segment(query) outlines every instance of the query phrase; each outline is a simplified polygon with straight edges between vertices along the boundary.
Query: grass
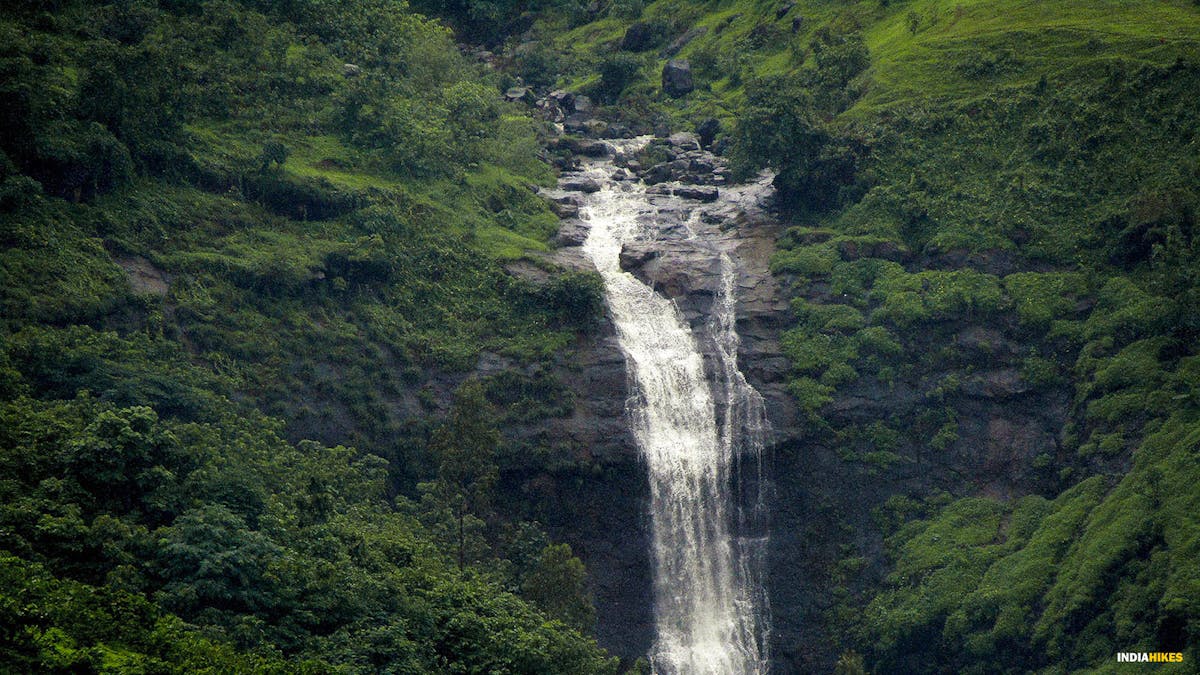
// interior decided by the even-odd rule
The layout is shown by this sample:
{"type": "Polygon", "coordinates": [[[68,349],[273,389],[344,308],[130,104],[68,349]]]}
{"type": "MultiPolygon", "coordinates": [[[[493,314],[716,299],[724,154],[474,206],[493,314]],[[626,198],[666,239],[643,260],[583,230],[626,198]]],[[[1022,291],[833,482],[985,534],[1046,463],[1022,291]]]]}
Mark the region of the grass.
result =
{"type": "Polygon", "coordinates": [[[901,4],[864,32],[872,56],[871,87],[851,115],[864,116],[885,108],[908,104],[926,104],[945,99],[960,101],[994,90],[998,86],[1032,85],[1041,78],[1072,78],[1117,59],[1159,64],[1169,63],[1179,56],[1200,57],[1200,13],[1191,2],[1133,2],[1114,0],[1095,2],[972,1],[921,0],[901,4]],[[1012,63],[998,66],[993,76],[971,78],[968,73],[979,72],[965,67],[982,56],[1006,54],[1012,63]],[[918,17],[917,30],[912,30],[912,17],[918,17]]]}

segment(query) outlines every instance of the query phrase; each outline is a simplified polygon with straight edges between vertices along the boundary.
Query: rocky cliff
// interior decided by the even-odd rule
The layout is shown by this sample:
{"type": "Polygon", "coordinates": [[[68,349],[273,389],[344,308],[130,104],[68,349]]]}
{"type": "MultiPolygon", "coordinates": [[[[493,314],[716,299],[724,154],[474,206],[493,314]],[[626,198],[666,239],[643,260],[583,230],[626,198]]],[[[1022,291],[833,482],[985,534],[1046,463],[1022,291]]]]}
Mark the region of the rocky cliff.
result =
{"type": "MultiPolygon", "coordinates": [[[[792,275],[771,273],[771,259],[785,227],[772,209],[770,175],[744,185],[730,185],[724,159],[701,148],[694,135],[663,135],[637,156],[614,156],[615,178],[650,182],[652,211],[641,216],[657,233],[656,240],[625,246],[621,266],[677,303],[702,343],[711,349],[710,318],[720,282],[719,252],[735,264],[740,368],[766,401],[770,425],[771,533],[769,594],[773,613],[773,655],[778,672],[807,672],[832,667],[837,627],[831,612],[841,598],[878,584],[885,570],[883,513],[890,497],[945,492],[1009,498],[1053,489],[1053,478],[1038,458],[1055,446],[1069,409],[1069,391],[1063,387],[1030,385],[1020,367],[1027,351],[1017,324],[986,316],[942,322],[899,337],[904,346],[942,352],[889,381],[863,377],[842,387],[819,410],[802,410],[787,386],[793,368],[782,344],[785,331],[795,325],[792,297],[817,305],[836,304],[828,283],[796,284],[792,275]],[[944,422],[930,419],[929,410],[947,411],[956,421],[941,450],[930,451],[928,427],[944,422]],[[888,431],[883,439],[868,435],[882,423],[888,431]]],[[[575,545],[595,578],[602,642],[616,653],[636,657],[651,640],[649,573],[645,553],[644,484],[632,442],[623,430],[621,357],[608,329],[580,351],[584,376],[575,380],[590,410],[556,428],[581,440],[589,437],[588,424],[605,431],[589,435],[608,465],[609,477],[578,483],[566,508],[554,531],[575,545]]],[[[573,195],[598,188],[571,171],[581,162],[613,152],[602,140],[567,138],[554,142],[575,156],[562,162],[560,189],[545,194],[565,218],[553,260],[567,267],[587,267],[577,248],[586,237],[573,195]]],[[[1003,267],[1004,260],[917,259],[901,249],[852,242],[837,248],[842,259],[897,260],[909,269],[1003,267]]]]}

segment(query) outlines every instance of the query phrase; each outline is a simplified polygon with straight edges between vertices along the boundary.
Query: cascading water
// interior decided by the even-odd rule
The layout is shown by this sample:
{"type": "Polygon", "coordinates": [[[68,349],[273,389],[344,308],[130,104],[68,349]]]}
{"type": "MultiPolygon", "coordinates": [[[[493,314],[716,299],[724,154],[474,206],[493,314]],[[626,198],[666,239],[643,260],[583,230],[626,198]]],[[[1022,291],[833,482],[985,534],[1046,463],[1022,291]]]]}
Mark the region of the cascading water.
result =
{"type": "Polygon", "coordinates": [[[737,369],[738,337],[734,326],[735,276],[732,260],[714,246],[711,250],[720,267],[721,279],[710,320],[702,336],[713,360],[710,386],[699,341],[675,304],[620,268],[620,253],[624,244],[654,239],[656,228],[644,226],[638,217],[656,212],[643,183],[611,180],[612,163],[596,162],[584,171],[603,187],[587,198],[579,216],[591,226],[583,248],[604,278],[607,299],[630,375],[632,396],[629,407],[634,435],[649,468],[655,578],[655,616],[657,635],[650,659],[655,672],[665,675],[766,673],[768,616],[762,578],[766,543],[763,502],[759,490],[765,419],[762,400],[737,369]],[[743,477],[741,467],[747,466],[754,475],[743,477]]]}

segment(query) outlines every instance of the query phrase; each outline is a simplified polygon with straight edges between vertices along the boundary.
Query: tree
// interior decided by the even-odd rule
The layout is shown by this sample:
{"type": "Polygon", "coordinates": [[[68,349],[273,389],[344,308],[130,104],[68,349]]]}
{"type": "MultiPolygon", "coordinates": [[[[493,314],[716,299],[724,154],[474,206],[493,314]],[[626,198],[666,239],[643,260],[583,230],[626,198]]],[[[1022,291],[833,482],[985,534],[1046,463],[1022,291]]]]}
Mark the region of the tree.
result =
{"type": "Polygon", "coordinates": [[[437,481],[422,486],[427,505],[449,512],[455,524],[455,539],[457,558],[460,569],[465,566],[466,560],[468,519],[486,514],[498,473],[495,452],[500,439],[493,412],[478,381],[470,380],[456,390],[455,400],[447,420],[433,433],[430,448],[437,462],[437,481]]]}
{"type": "Polygon", "coordinates": [[[265,142],[262,149],[259,157],[260,167],[260,171],[267,171],[273,164],[280,168],[286,161],[290,153],[289,148],[285,145],[277,140],[272,139],[265,142]]]}
{"type": "Polygon", "coordinates": [[[863,143],[853,138],[833,137],[821,120],[821,113],[802,82],[793,77],[775,76],[757,80],[747,85],[747,104],[735,130],[732,156],[734,169],[744,177],[765,166],[776,171],[775,186],[784,205],[819,211],[830,209],[855,196],[857,165],[867,151],[863,143]]]}
{"type": "Polygon", "coordinates": [[[550,615],[583,632],[591,632],[595,619],[595,611],[591,596],[587,589],[586,570],[583,562],[574,556],[570,546],[564,543],[547,545],[543,550],[537,562],[522,584],[522,594],[550,615]]]}
{"type": "Polygon", "coordinates": [[[600,78],[597,88],[597,92],[604,100],[615,103],[626,88],[637,80],[644,63],[643,59],[635,55],[621,52],[605,58],[599,66],[600,78]]]}

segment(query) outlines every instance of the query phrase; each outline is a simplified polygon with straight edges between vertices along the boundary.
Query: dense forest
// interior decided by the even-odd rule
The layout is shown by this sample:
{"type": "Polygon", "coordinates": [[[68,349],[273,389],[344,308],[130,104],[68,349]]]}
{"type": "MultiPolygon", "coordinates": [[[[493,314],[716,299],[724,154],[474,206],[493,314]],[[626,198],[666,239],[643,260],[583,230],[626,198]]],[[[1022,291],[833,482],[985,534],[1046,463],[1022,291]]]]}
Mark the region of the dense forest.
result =
{"type": "Polygon", "coordinates": [[[1187,0],[708,0],[355,0],[9,0],[0,13],[0,669],[7,672],[620,673],[647,669],[629,645],[599,643],[590,558],[549,490],[587,508],[589,486],[625,480],[620,462],[527,429],[576,414],[571,362],[607,331],[600,278],[550,261],[561,212],[540,196],[587,135],[696,133],[743,179],[772,170],[779,228],[769,266],[782,291],[782,385],[799,414],[774,449],[773,662],[776,672],[1124,672],[1116,652],[1183,652],[1182,673],[1200,661],[1200,116],[1200,4],[1187,0]],[[597,102],[596,122],[558,133],[534,104],[555,89],[597,102]],[[685,62],[687,87],[668,87],[663,65],[685,62]]]}

